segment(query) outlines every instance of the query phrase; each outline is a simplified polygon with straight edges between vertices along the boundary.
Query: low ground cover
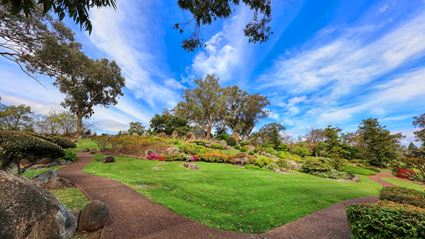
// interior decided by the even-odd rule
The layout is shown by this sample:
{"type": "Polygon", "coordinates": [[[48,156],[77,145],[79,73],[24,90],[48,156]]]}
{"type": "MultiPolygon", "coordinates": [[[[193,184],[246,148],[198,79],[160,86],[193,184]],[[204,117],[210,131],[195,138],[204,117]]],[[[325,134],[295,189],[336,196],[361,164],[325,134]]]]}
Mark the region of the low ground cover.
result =
{"type": "Polygon", "coordinates": [[[84,169],[87,173],[111,178],[126,184],[155,201],[169,208],[177,213],[193,219],[210,226],[226,230],[249,232],[263,232],[292,221],[318,210],[344,200],[366,196],[377,195],[381,186],[362,175],[360,183],[331,180],[301,173],[295,172],[288,174],[275,173],[269,170],[254,170],[227,164],[197,162],[200,168],[199,170],[192,170],[182,167],[182,162],[153,161],[136,159],[127,157],[116,157],[116,162],[111,164],[103,164],[100,160],[103,156],[98,154],[93,162],[84,169]]]}
{"type": "Polygon", "coordinates": [[[63,188],[65,189],[60,189],[50,190],[50,192],[54,195],[55,195],[59,202],[69,209],[72,210],[76,209],[81,210],[89,201],[85,195],[77,188],[63,188]]]}

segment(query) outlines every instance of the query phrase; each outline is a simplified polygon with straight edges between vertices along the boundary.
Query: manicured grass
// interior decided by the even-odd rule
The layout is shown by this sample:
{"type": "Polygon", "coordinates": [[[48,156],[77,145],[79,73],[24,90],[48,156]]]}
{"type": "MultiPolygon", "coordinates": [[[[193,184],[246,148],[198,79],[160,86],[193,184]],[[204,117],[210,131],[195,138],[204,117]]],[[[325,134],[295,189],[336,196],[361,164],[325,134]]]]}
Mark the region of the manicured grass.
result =
{"type": "Polygon", "coordinates": [[[343,171],[347,172],[348,173],[363,175],[374,175],[378,173],[378,172],[371,169],[366,168],[358,166],[354,166],[348,165],[343,167],[343,171]]]}
{"type": "Polygon", "coordinates": [[[396,178],[395,178],[384,177],[380,179],[382,179],[385,181],[393,184],[400,187],[404,187],[417,190],[420,191],[425,191],[425,185],[423,185],[408,181],[396,178]]]}
{"type": "Polygon", "coordinates": [[[60,203],[64,205],[69,209],[71,210],[76,209],[82,209],[88,202],[88,200],[84,194],[77,188],[64,188],[66,189],[62,189],[50,190],[51,193],[55,195],[60,203]]]}
{"type": "Polygon", "coordinates": [[[31,179],[37,176],[50,170],[55,171],[62,167],[63,166],[52,166],[54,167],[46,168],[34,169],[30,169],[26,170],[23,176],[28,179],[31,179]]]}
{"type": "Polygon", "coordinates": [[[89,149],[98,149],[98,145],[93,141],[90,139],[86,139],[82,138],[84,139],[79,139],[77,142],[77,149],[79,149],[79,150],[88,148],[89,149]]]}
{"type": "MultiPolygon", "coordinates": [[[[280,174],[271,171],[247,169],[228,164],[219,164],[198,162],[200,170],[192,170],[182,167],[182,162],[165,162],[141,160],[124,157],[116,157],[117,161],[111,164],[105,164],[94,161],[83,170],[89,173],[112,178],[126,184],[155,201],[164,205],[177,213],[193,219],[210,226],[227,230],[250,232],[263,232],[344,200],[366,196],[377,195],[382,186],[361,175],[361,183],[337,181],[300,173],[280,174]]],[[[101,159],[102,155],[96,155],[97,159],[101,159]]]]}

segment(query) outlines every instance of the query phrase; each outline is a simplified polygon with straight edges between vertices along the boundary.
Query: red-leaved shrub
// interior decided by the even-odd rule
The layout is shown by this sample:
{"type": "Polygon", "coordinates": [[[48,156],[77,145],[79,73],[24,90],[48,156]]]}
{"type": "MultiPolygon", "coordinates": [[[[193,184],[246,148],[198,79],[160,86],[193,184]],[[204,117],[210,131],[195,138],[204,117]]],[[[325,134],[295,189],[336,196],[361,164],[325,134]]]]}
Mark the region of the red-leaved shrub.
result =
{"type": "Polygon", "coordinates": [[[148,151],[147,159],[151,160],[155,160],[164,161],[165,159],[166,158],[162,156],[157,153],[150,151],[149,153],[148,151]]]}
{"type": "Polygon", "coordinates": [[[406,179],[410,179],[414,178],[415,174],[413,171],[406,169],[398,169],[397,173],[396,171],[396,176],[400,178],[406,179]]]}

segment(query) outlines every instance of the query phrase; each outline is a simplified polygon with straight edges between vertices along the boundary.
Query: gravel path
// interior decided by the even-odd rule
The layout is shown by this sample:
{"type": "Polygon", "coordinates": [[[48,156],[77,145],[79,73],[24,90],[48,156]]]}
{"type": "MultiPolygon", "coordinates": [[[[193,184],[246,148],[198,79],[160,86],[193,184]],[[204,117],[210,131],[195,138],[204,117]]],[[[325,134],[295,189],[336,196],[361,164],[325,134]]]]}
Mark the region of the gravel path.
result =
{"type": "Polygon", "coordinates": [[[162,206],[153,202],[125,185],[113,180],[102,177],[90,175],[81,171],[92,160],[92,155],[85,153],[80,153],[78,161],[61,169],[59,175],[70,180],[76,185],[88,196],[90,200],[99,200],[105,202],[111,214],[108,224],[103,230],[101,238],[112,238],[129,239],[137,238],[150,239],[159,238],[164,239],[171,238],[175,239],[206,238],[265,238],[272,239],[276,238],[295,239],[342,239],[349,238],[349,230],[346,219],[345,206],[355,203],[360,203],[371,202],[378,200],[374,197],[361,198],[345,201],[314,213],[291,223],[287,224],[263,234],[246,234],[227,231],[223,231],[206,226],[181,216],[162,206]]]}
{"type": "Polygon", "coordinates": [[[392,172],[381,172],[374,175],[368,176],[368,178],[380,184],[385,187],[391,187],[396,186],[393,184],[385,181],[380,177],[384,177],[397,178],[390,173],[392,172]]]}

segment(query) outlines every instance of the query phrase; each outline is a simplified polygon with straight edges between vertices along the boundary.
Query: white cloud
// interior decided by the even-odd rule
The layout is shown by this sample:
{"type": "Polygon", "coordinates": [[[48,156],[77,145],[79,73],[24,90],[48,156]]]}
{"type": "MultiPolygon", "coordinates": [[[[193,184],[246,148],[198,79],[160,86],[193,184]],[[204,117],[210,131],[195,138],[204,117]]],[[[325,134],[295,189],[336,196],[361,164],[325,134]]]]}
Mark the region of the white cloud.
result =
{"type": "Polygon", "coordinates": [[[245,62],[249,60],[246,56],[249,50],[248,46],[249,44],[247,38],[244,36],[243,31],[244,27],[250,18],[250,10],[246,8],[242,8],[236,15],[232,17],[230,21],[224,25],[223,30],[217,33],[213,36],[205,43],[206,47],[198,52],[194,58],[191,66],[187,70],[189,78],[202,77],[208,74],[214,74],[223,81],[229,80],[234,77],[234,73],[240,71],[245,62]]]}

